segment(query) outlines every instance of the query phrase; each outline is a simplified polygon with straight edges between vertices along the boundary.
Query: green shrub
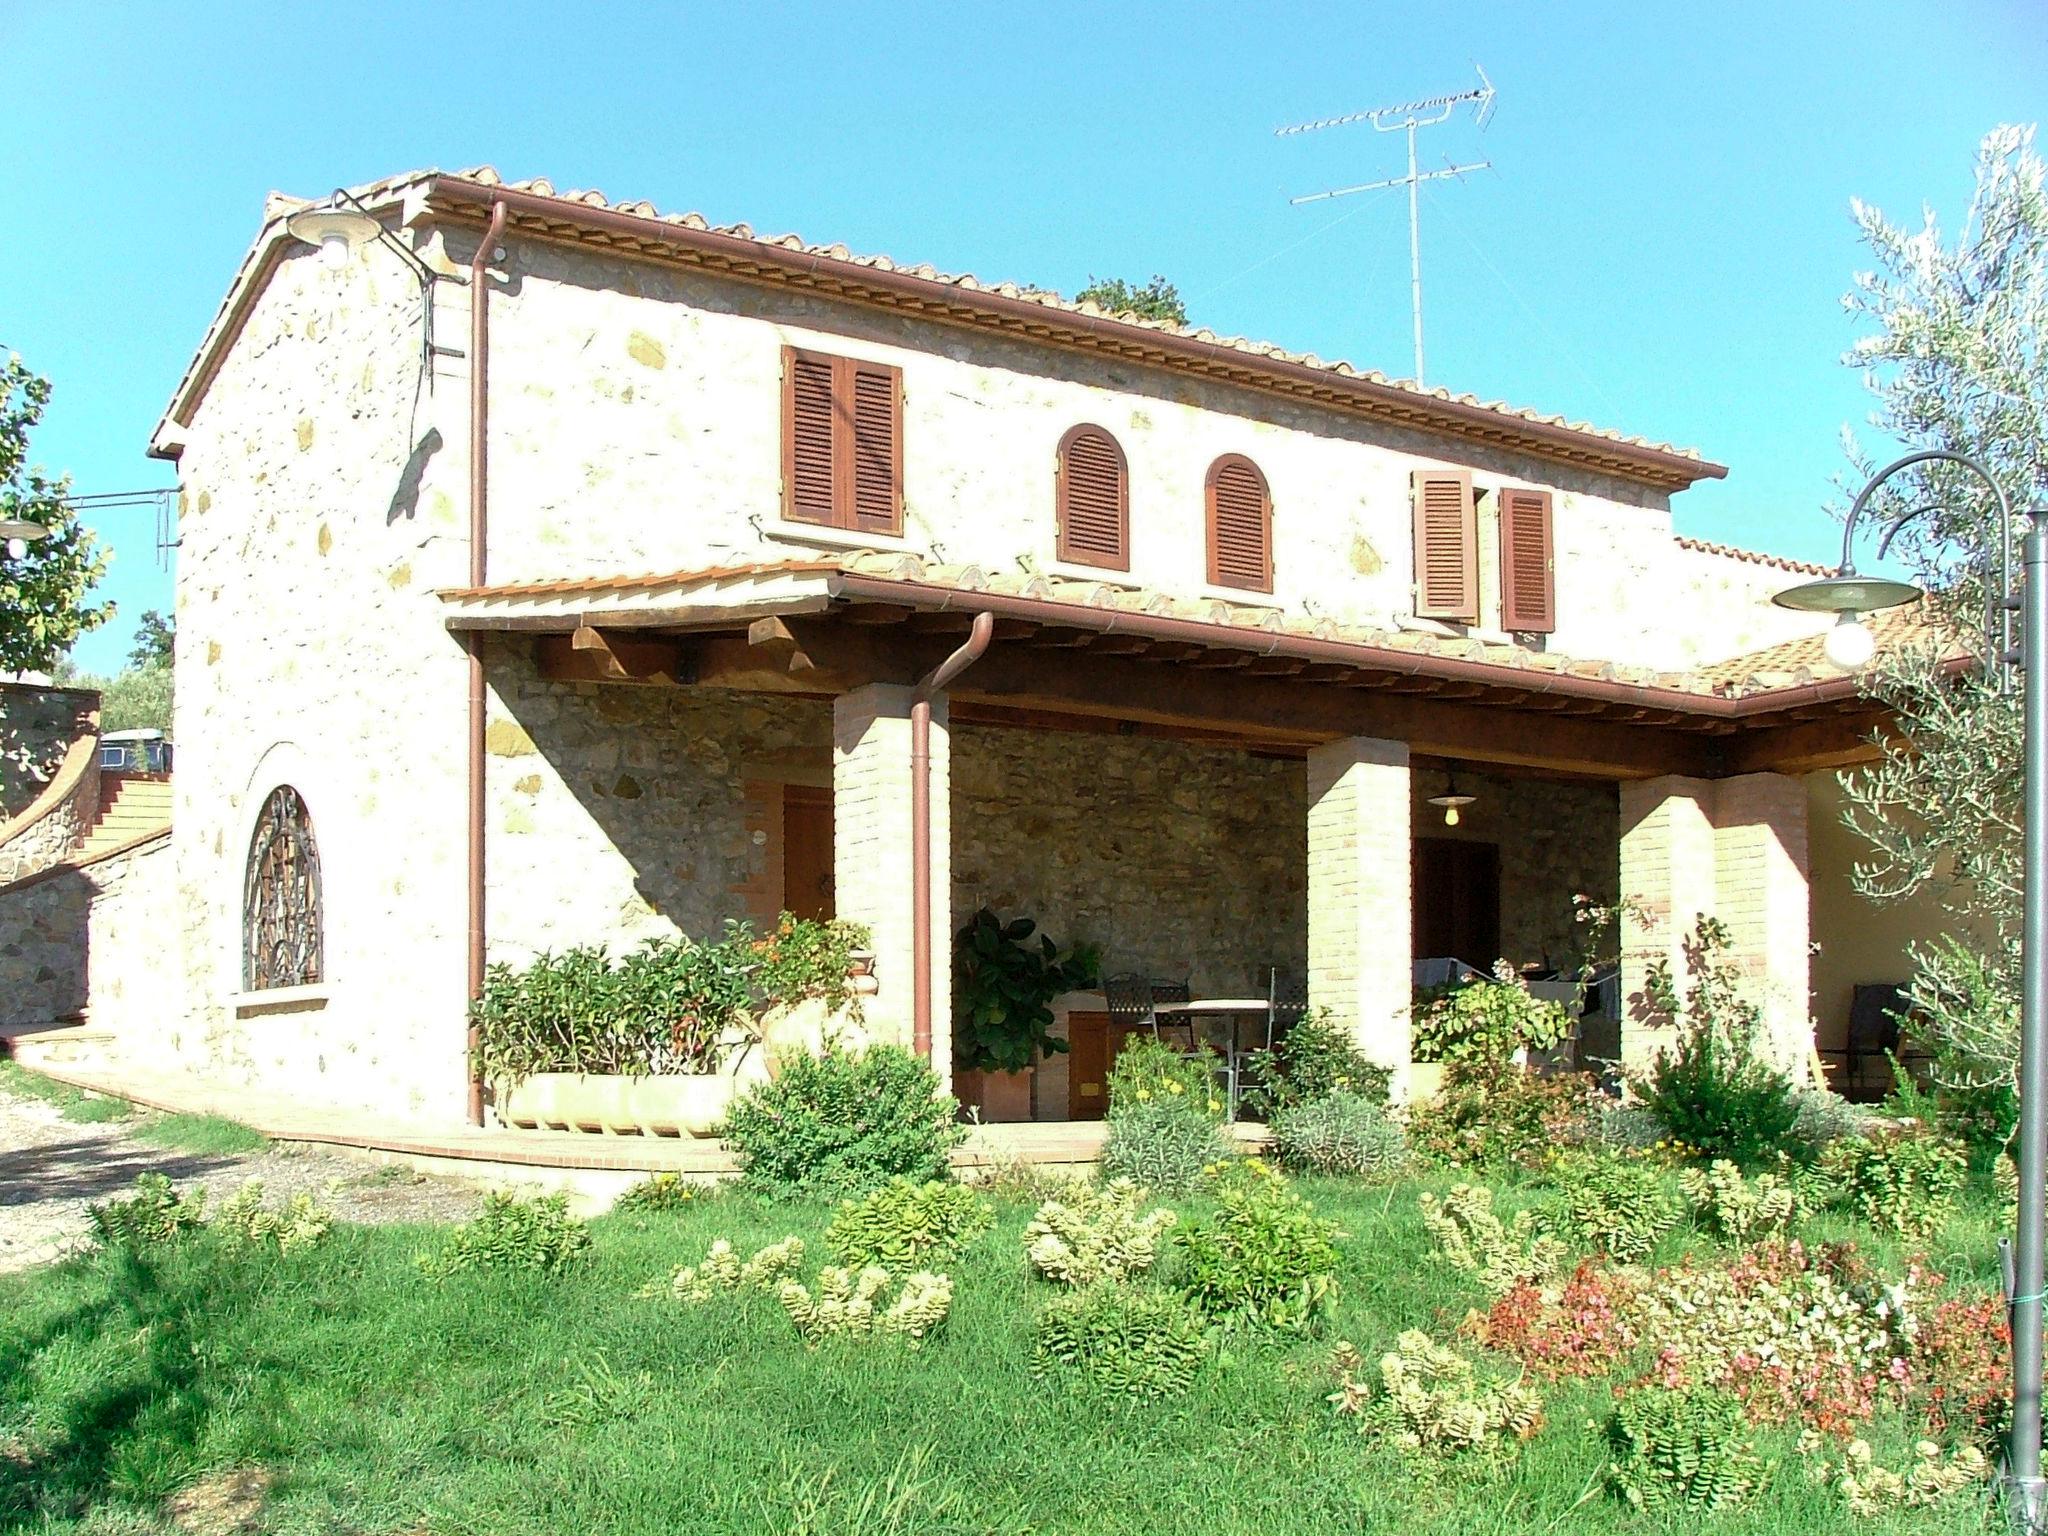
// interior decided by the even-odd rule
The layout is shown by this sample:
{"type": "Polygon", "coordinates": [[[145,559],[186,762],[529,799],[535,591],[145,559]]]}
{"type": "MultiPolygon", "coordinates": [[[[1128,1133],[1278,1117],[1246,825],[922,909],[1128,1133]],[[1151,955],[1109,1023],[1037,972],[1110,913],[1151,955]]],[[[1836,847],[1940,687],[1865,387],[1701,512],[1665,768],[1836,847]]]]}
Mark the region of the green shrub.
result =
{"type": "Polygon", "coordinates": [[[782,1280],[776,1295],[808,1346],[814,1348],[832,1337],[864,1338],[879,1335],[901,1335],[915,1348],[948,1317],[953,1288],[949,1276],[920,1271],[907,1275],[895,1300],[882,1304],[891,1281],[887,1271],[876,1265],[855,1271],[828,1265],[819,1272],[816,1292],[793,1279],[782,1280]]]}
{"type": "Polygon", "coordinates": [[[720,1295],[771,1291],[801,1270],[807,1248],[800,1237],[791,1236],[759,1249],[743,1263],[728,1239],[716,1239],[700,1264],[676,1267],[665,1281],[650,1282],[635,1294],[642,1298],[662,1297],[700,1305],[720,1295]]]}
{"type": "Polygon", "coordinates": [[[1573,1074],[1538,1076],[1514,1066],[1464,1059],[1447,1065],[1440,1093],[1409,1112],[1409,1145],[1418,1155],[1446,1166],[1482,1170],[1542,1167],[1560,1148],[1580,1144],[1596,1134],[1595,1107],[1601,1100],[1590,1077],[1573,1074]]]}
{"type": "Polygon", "coordinates": [[[1671,1130],[1657,1116],[1639,1104],[1602,1096],[1596,1102],[1593,1118],[1593,1140],[1599,1145],[1616,1151],[1648,1152],[1671,1140],[1671,1130]]]}
{"type": "Polygon", "coordinates": [[[601,1074],[704,1073],[717,1071],[752,1040],[755,1011],[820,996],[835,1007],[848,1001],[849,953],[867,940],[865,930],[849,923],[798,920],[785,912],[773,932],[757,938],[746,924],[730,923],[719,941],[705,944],[686,937],[653,939],[615,962],[601,945],[539,955],[524,967],[493,965],[471,1015],[478,1032],[477,1067],[492,1082],[514,1082],[541,1072],[585,1072],[601,1074]]]}
{"type": "Polygon", "coordinates": [[[936,1180],[919,1183],[898,1176],[867,1195],[841,1202],[825,1235],[826,1248],[839,1263],[855,1270],[873,1264],[898,1274],[957,1258],[970,1240],[990,1226],[994,1212],[986,1200],[960,1184],[936,1180]]]}
{"type": "Polygon", "coordinates": [[[1509,964],[1500,962],[1492,979],[1463,982],[1419,994],[1412,1016],[1411,1049],[1413,1059],[1422,1062],[1477,1061],[1505,1065],[1519,1050],[1547,1051],[1569,1036],[1572,1025],[1570,1013],[1561,1003],[1533,998],[1527,985],[1509,964]]]}
{"type": "Polygon", "coordinates": [[[1311,1009],[1270,1048],[1250,1052],[1243,1060],[1241,1104],[1248,1112],[1270,1120],[1285,1110],[1344,1091],[1382,1106],[1387,1100],[1391,1071],[1366,1057],[1351,1032],[1333,1022],[1328,1008],[1311,1009]]]}
{"type": "Polygon", "coordinates": [[[898,1175],[918,1182],[943,1178],[948,1171],[948,1154],[966,1133],[956,1122],[957,1102],[940,1092],[938,1077],[927,1064],[896,1046],[876,1045],[859,1052],[829,1049],[819,1056],[795,1056],[782,1063],[779,1075],[734,1104],[722,1132],[749,1185],[770,1194],[815,1193],[841,1197],[862,1194],[898,1175]]]}
{"type": "Polygon", "coordinates": [[[196,1189],[182,1197],[173,1188],[168,1178],[160,1173],[143,1173],[137,1177],[135,1194],[128,1199],[90,1205],[88,1211],[93,1236],[102,1247],[137,1249],[177,1239],[204,1226],[205,1189],[196,1189]]]}
{"type": "Polygon", "coordinates": [[[1191,1056],[1175,1050],[1155,1038],[1141,1037],[1126,1044],[1118,1053],[1108,1075],[1108,1118],[1153,1104],[1176,1103],[1220,1121],[1225,1109],[1218,1083],[1218,1060],[1206,1049],[1191,1056]]]}
{"type": "Polygon", "coordinates": [[[1108,1132],[1102,1156],[1102,1172],[1111,1179],[1122,1179],[1168,1194],[1181,1194],[1198,1184],[1207,1169],[1232,1155],[1232,1146],[1216,1119],[1199,1105],[1164,1097],[1113,1110],[1108,1119],[1108,1132]]]}
{"type": "Polygon", "coordinates": [[[1189,1388],[1208,1354],[1208,1330],[1202,1318],[1180,1299],[1163,1292],[1139,1290],[1117,1284],[1102,1284],[1056,1299],[1041,1311],[1030,1366],[1031,1374],[1041,1378],[1055,1371],[1069,1372],[1089,1390],[1109,1397],[1160,1398],[1182,1394],[1189,1388]]]}
{"type": "Polygon", "coordinates": [[[1864,1134],[1871,1117],[1870,1111],[1823,1087],[1796,1088],[1791,1095],[1795,1113],[1790,1137],[1801,1147],[1817,1152],[1845,1137],[1864,1134]]]}
{"type": "Polygon", "coordinates": [[[1681,1187],[1693,1207],[1695,1223],[1703,1230],[1744,1247],[1762,1238],[1784,1234],[1801,1205],[1794,1186],[1776,1174],[1761,1173],[1747,1180],[1736,1165],[1726,1160],[1716,1160],[1705,1170],[1687,1168],[1680,1173],[1681,1187]]]}
{"type": "Polygon", "coordinates": [[[472,1269],[522,1269],[554,1274],[586,1256],[592,1243],[586,1225],[567,1210],[567,1196],[558,1193],[526,1201],[504,1192],[486,1192],[473,1219],[451,1230],[440,1253],[419,1256],[421,1270],[437,1278],[472,1269]]]}
{"type": "Polygon", "coordinates": [[[1494,1211],[1492,1190],[1482,1185],[1458,1184],[1440,1199],[1426,1190],[1417,1197],[1423,1221],[1437,1255],[1449,1265],[1475,1277],[1488,1294],[1500,1297],[1519,1285],[1544,1282],[1560,1272],[1567,1256],[1563,1245],[1548,1233],[1536,1211],[1524,1209],[1504,1223],[1494,1211]]]}
{"type": "Polygon", "coordinates": [[[1703,914],[1684,948],[1690,985],[1682,988],[1668,959],[1653,964],[1645,987],[1651,1012],[1673,1023],[1676,1036],[1635,1081],[1645,1106],[1668,1126],[1674,1136],[1707,1158],[1726,1158],[1746,1167],[1770,1161],[1785,1150],[1798,1116],[1791,1079],[1759,1053],[1765,1038],[1761,1008],[1742,994],[1740,970],[1725,957],[1730,943],[1725,925],[1703,914]]]}
{"type": "Polygon", "coordinates": [[[1385,1179],[1399,1172],[1408,1158],[1405,1132],[1387,1113],[1381,1101],[1340,1088],[1321,1097],[1286,1107],[1274,1115],[1272,1126],[1280,1162],[1291,1171],[1385,1179]]]}
{"type": "Polygon", "coordinates": [[[1313,1208],[1277,1175],[1269,1173],[1223,1189],[1215,1214],[1181,1228],[1176,1239],[1183,1261],[1174,1283],[1197,1309],[1213,1321],[1306,1333],[1334,1303],[1337,1289],[1336,1225],[1313,1214],[1313,1208]]]}
{"type": "Polygon", "coordinates": [[[260,1246],[274,1246],[282,1253],[291,1253],[320,1242],[333,1226],[333,1212],[317,1205],[310,1193],[302,1192],[292,1197],[283,1208],[266,1208],[263,1204],[263,1187],[260,1181],[251,1179],[221,1206],[215,1224],[239,1241],[260,1246]]]}
{"type": "Polygon", "coordinates": [[[1329,1397],[1339,1415],[1357,1415],[1361,1432],[1383,1436],[1429,1471],[1446,1464],[1474,1459],[1495,1465],[1511,1460],[1544,1423],[1541,1395],[1525,1383],[1483,1376],[1474,1362],[1417,1329],[1399,1335],[1395,1348],[1380,1358],[1378,1392],[1359,1377],[1360,1357],[1348,1344],[1338,1348],[1339,1390],[1329,1397]]]}
{"type": "Polygon", "coordinates": [[[1079,945],[1063,957],[1052,938],[1041,935],[1036,947],[1028,943],[1037,927],[1031,918],[1020,917],[1006,923],[985,906],[955,936],[953,963],[955,1063],[958,1069],[1003,1072],[1024,1071],[1038,1056],[1068,1051],[1068,1042],[1049,1033],[1056,1019],[1049,1004],[1060,995],[1095,986],[1100,969],[1095,949],[1079,945]]]}
{"type": "Polygon", "coordinates": [[[1179,1219],[1174,1211],[1161,1207],[1140,1216],[1148,1191],[1126,1179],[1116,1179],[1099,1189],[1082,1186],[1042,1203],[1023,1234],[1026,1256],[1035,1274],[1071,1286],[1089,1286],[1101,1281],[1128,1280],[1149,1271],[1157,1260],[1160,1242],[1179,1219]]]}
{"type": "Polygon", "coordinates": [[[1764,1468],[1755,1451],[1741,1402],[1727,1393],[1701,1388],[1677,1389],[1653,1385],[1638,1388],[1622,1397],[1608,1423],[1607,1436],[1612,1458],[1605,1474],[1609,1488],[1636,1508],[1708,1511],[1745,1502],[1762,1485],[1764,1468]]]}
{"type": "MultiPolygon", "coordinates": [[[[1980,1491],[1992,1474],[1992,1467],[1978,1447],[1967,1445],[1946,1453],[1931,1440],[1917,1443],[1913,1463],[1903,1474],[1878,1464],[1869,1442],[1857,1438],[1842,1448],[1839,1463],[1824,1455],[1808,1464],[1809,1481],[1832,1486],[1841,1495],[1851,1515],[1864,1520],[1880,1520],[1900,1510],[1931,1508],[1957,1501],[1960,1496],[1980,1491]]],[[[1809,1457],[1833,1445],[1810,1430],[1801,1436],[1800,1450],[1809,1457]]]]}
{"type": "Polygon", "coordinates": [[[619,1196],[613,1206],[614,1211],[646,1213],[673,1213],[694,1209],[706,1196],[705,1190],[674,1173],[657,1173],[632,1186],[619,1196]]]}
{"type": "Polygon", "coordinates": [[[1838,1140],[1823,1155],[1819,1171],[1831,1203],[1847,1209],[1878,1230],[1913,1238],[1928,1237],[1948,1220],[1967,1174],[1967,1157],[1957,1145],[1920,1129],[1838,1140]]]}
{"type": "Polygon", "coordinates": [[[1578,1153],[1563,1159],[1554,1176],[1561,1195],[1565,1229],[1619,1263],[1633,1263],[1646,1257],[1676,1220],[1677,1208],[1654,1165],[1609,1154],[1578,1153]]]}

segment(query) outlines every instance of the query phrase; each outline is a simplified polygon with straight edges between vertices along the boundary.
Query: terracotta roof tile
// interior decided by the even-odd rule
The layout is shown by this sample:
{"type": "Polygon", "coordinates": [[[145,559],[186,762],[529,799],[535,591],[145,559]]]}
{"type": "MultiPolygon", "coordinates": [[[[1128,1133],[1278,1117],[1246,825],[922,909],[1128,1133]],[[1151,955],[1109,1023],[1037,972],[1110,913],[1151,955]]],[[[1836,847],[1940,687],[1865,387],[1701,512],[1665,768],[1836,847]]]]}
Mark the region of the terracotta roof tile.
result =
{"type": "MultiPolygon", "coordinates": [[[[1728,696],[1846,675],[1825,657],[1825,630],[1704,666],[1691,675],[1712,691],[1728,696]]],[[[1880,654],[1896,652],[1915,644],[1932,644],[1936,635],[1919,604],[1864,615],[1864,621],[1874,634],[1880,654]]]]}
{"type": "Polygon", "coordinates": [[[1832,575],[1835,568],[1683,535],[1677,535],[1674,541],[1681,547],[1697,552],[1775,568],[1794,573],[1818,576],[1832,575]]]}

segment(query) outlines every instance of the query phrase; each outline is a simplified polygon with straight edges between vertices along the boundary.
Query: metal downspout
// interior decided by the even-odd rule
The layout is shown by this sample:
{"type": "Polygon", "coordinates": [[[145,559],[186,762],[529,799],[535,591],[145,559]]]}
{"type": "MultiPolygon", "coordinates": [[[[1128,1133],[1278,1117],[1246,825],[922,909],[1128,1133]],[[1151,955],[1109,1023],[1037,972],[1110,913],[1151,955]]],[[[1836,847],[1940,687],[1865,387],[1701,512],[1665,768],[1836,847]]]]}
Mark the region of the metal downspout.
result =
{"type": "Polygon", "coordinates": [[[931,858],[930,737],[932,698],[987,652],[993,634],[994,614],[984,611],[975,615],[968,639],[916,686],[911,707],[913,972],[913,1051],[919,1058],[929,1060],[932,1052],[931,858]]]}
{"type": "MultiPolygon", "coordinates": [[[[470,265],[471,332],[470,343],[469,585],[474,588],[485,586],[487,577],[488,483],[488,265],[505,227],[508,205],[500,201],[493,203],[489,223],[470,265]]],[[[472,1004],[482,996],[485,973],[485,759],[486,693],[481,632],[467,636],[467,998],[472,1004]]],[[[478,1059],[479,1031],[473,1020],[467,1029],[468,1117],[472,1125],[484,1124],[484,1084],[478,1059]]]]}

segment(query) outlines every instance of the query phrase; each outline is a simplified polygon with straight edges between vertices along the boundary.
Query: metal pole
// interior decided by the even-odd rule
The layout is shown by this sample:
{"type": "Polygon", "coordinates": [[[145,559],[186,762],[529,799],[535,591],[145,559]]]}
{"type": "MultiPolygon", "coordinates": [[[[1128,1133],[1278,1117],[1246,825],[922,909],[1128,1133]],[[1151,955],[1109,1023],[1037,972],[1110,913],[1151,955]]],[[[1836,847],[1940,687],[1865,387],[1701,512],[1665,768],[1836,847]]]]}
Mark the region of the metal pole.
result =
{"type": "Polygon", "coordinates": [[[1424,381],[1424,361],[1422,307],[1422,289],[1419,246],[1419,178],[1417,159],[1417,121],[1411,117],[1407,125],[1408,167],[1407,185],[1410,208],[1411,255],[1411,278],[1415,363],[1415,382],[1419,385],[1424,381]]]}
{"type": "Polygon", "coordinates": [[[2009,1513],[2014,1529],[2026,1536],[2042,1532],[2045,1502],[2042,1463],[2043,1313],[2044,1251],[2048,1251],[2048,507],[2033,510],[2023,549],[2024,827],[2023,1003],[2020,1078],[2018,1246],[2011,1313],[2014,1411],[2008,1471],[2009,1513]]]}

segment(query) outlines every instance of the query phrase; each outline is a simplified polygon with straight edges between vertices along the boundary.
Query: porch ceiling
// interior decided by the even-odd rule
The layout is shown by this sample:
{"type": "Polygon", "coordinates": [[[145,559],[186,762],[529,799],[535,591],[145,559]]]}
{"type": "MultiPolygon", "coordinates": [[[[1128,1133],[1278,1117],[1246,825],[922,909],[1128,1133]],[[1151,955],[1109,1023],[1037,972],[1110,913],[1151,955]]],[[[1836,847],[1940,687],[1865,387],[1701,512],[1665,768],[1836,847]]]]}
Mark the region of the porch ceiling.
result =
{"type": "Polygon", "coordinates": [[[1272,610],[1174,600],[1091,583],[993,579],[975,569],[929,568],[912,556],[742,564],[661,576],[597,577],[444,591],[449,629],[530,637],[542,673],[562,680],[688,684],[825,697],[870,682],[911,683],[938,664],[981,611],[995,615],[997,644],[948,691],[959,722],[1165,735],[1290,755],[1353,734],[1399,739],[1432,756],[1618,779],[1676,773],[1708,778],[1772,768],[1793,773],[1858,760],[1886,718],[1849,677],[1798,680],[1733,696],[1728,680],[1701,674],[1651,674],[1476,642],[1285,621],[1272,610]]]}

